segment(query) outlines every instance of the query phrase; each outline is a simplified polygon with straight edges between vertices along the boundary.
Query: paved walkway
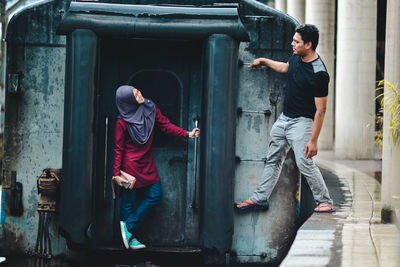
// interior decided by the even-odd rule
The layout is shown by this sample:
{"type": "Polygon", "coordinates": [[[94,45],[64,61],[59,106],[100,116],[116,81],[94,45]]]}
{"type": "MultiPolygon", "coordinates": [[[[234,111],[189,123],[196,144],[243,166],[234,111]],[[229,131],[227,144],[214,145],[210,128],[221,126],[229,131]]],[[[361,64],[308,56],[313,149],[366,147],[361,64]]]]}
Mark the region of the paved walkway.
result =
{"type": "Polygon", "coordinates": [[[381,208],[381,189],[380,182],[381,160],[373,160],[354,161],[348,160],[335,160],[331,151],[321,151],[319,155],[315,160],[319,167],[338,177],[341,188],[344,193],[344,201],[336,202],[335,207],[337,211],[333,214],[320,214],[314,213],[308,221],[301,227],[287,256],[280,266],[290,267],[301,266],[323,266],[386,267],[400,267],[400,231],[394,224],[381,224],[380,214],[381,208]]]}

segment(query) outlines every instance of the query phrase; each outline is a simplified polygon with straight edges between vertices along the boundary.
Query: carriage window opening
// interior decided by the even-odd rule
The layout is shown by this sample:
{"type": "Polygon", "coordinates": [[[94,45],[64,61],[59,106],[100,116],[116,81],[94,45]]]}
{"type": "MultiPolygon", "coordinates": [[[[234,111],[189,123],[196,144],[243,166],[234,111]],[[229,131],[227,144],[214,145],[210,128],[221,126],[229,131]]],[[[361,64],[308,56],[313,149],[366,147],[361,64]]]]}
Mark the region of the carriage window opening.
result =
{"type": "MultiPolygon", "coordinates": [[[[186,126],[182,124],[182,111],[181,102],[183,90],[181,84],[176,76],[169,72],[157,70],[148,70],[139,72],[133,75],[129,82],[129,84],[139,89],[142,93],[144,97],[153,100],[163,115],[167,117],[171,122],[184,128],[186,128],[186,126]]],[[[175,139],[175,138],[162,133],[156,128],[154,143],[154,147],[163,147],[174,146],[182,143],[175,139]]]]}

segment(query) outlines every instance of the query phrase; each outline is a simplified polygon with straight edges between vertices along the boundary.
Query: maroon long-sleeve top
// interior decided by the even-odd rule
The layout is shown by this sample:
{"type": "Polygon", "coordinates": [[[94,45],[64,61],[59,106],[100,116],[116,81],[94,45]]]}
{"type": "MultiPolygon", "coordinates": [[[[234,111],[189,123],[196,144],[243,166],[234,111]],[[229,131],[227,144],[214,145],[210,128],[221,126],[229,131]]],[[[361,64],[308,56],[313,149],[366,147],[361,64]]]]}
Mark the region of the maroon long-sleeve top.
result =
{"type": "MultiPolygon", "coordinates": [[[[145,144],[141,145],[132,140],[128,132],[126,124],[121,118],[116,119],[115,132],[115,147],[114,151],[115,153],[113,169],[113,176],[120,176],[120,169],[134,176],[137,180],[134,188],[139,188],[154,184],[160,181],[156,166],[154,161],[152,145],[154,136],[154,127],[148,140],[145,144]]],[[[155,127],[157,127],[163,132],[174,136],[183,137],[187,137],[187,131],[171,123],[166,117],[161,114],[160,110],[156,106],[156,112],[155,127]]]]}

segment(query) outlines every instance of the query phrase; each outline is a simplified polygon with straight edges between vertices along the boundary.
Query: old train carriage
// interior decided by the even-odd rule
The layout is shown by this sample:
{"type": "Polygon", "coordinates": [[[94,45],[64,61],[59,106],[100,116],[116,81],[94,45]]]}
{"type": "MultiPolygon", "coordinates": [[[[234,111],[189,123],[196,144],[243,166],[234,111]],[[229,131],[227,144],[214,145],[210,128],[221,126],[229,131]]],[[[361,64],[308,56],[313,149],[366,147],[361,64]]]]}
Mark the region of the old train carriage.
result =
{"type": "Polygon", "coordinates": [[[72,2],[57,0],[45,0],[24,9],[12,18],[7,29],[7,72],[3,173],[3,184],[7,192],[5,223],[2,227],[2,247],[25,253],[37,248],[38,208],[37,178],[45,168],[62,169],[60,193],[53,221],[48,223],[52,255],[69,254],[69,249],[83,246],[101,250],[121,250],[117,203],[112,199],[111,186],[114,124],[116,116],[115,91],[120,84],[131,84],[139,87],[145,96],[152,99],[174,123],[184,128],[193,128],[193,117],[199,116],[202,133],[197,151],[192,141],[184,141],[157,135],[154,150],[157,167],[162,181],[164,198],[141,230],[141,240],[150,246],[145,250],[204,252],[216,261],[232,260],[239,263],[272,263],[281,261],[289,247],[309,202],[300,200],[300,176],[290,155],[287,159],[268,212],[235,214],[232,202],[246,198],[258,184],[269,142],[269,130],[282,109],[282,98],[285,84],[283,76],[265,68],[251,70],[246,65],[256,57],[263,56],[285,61],[291,53],[290,44],[296,22],[290,17],[254,0],[243,0],[239,2],[203,0],[162,1],[140,0],[131,3],[126,1],[72,2]]]}

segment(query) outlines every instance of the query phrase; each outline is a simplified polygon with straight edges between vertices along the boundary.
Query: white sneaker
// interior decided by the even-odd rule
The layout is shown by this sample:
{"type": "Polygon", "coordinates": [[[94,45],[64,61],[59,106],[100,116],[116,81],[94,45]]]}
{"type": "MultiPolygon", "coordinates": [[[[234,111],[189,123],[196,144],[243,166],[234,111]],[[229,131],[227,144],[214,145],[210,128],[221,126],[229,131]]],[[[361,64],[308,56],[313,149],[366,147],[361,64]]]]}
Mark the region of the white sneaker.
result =
{"type": "Polygon", "coordinates": [[[122,238],[125,247],[127,250],[130,246],[129,245],[129,241],[132,237],[132,234],[127,230],[126,223],[124,221],[120,221],[120,226],[122,238]]]}
{"type": "Polygon", "coordinates": [[[132,238],[130,242],[129,243],[129,247],[134,250],[141,249],[145,248],[146,246],[138,241],[136,238],[132,238]]]}

